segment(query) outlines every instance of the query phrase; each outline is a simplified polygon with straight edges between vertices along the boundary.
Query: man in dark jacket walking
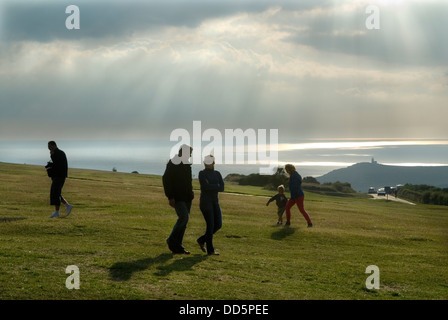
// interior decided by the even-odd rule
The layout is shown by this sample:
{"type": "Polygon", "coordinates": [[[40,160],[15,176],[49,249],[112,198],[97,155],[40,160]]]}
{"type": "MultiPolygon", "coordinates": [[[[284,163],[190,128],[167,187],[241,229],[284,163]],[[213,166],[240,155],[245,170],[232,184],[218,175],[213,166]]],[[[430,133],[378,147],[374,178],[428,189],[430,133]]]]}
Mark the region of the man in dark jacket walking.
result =
{"type": "Polygon", "coordinates": [[[187,160],[191,157],[192,147],[187,145],[182,145],[177,155],[172,158],[167,164],[165,172],[163,176],[163,182],[165,194],[169,201],[169,205],[175,209],[178,218],[169,236],[166,241],[170,250],[176,254],[189,254],[190,252],[186,251],[182,244],[190,213],[192,201],[194,197],[192,182],[192,178],[191,163],[187,160]]]}
{"type": "Polygon", "coordinates": [[[49,175],[52,179],[52,183],[50,193],[50,205],[55,205],[55,212],[49,218],[59,217],[59,211],[61,202],[65,205],[66,209],[66,215],[68,216],[71,212],[73,206],[68,203],[67,200],[62,197],[62,189],[64,185],[66,178],[68,174],[68,164],[67,160],[66,155],[63,151],[58,148],[56,142],[52,141],[48,141],[48,148],[50,151],[50,155],[52,162],[51,166],[47,167],[47,170],[49,170],[49,175]]]}

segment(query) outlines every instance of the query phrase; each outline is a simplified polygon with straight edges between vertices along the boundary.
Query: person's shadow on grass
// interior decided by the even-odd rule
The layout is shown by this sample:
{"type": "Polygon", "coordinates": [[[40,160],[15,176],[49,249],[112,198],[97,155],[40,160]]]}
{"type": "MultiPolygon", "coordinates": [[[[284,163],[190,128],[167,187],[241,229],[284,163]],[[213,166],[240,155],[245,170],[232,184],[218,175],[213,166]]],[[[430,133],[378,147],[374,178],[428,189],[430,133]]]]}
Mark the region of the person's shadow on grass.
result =
{"type": "Polygon", "coordinates": [[[158,271],[154,274],[157,276],[165,276],[174,271],[184,271],[191,270],[194,265],[204,260],[208,257],[204,255],[197,255],[185,256],[185,258],[177,259],[172,263],[165,265],[167,261],[173,258],[173,254],[167,253],[163,253],[156,257],[150,257],[133,261],[125,262],[117,262],[109,268],[110,278],[115,281],[126,281],[130,279],[133,273],[145,270],[149,268],[153,265],[157,265],[158,271]]]}
{"type": "Polygon", "coordinates": [[[173,261],[173,263],[166,265],[161,265],[157,267],[158,271],[153,275],[160,276],[166,276],[172,272],[177,271],[185,271],[192,270],[193,266],[198,263],[205,260],[208,257],[205,255],[198,254],[194,255],[190,255],[185,257],[184,258],[173,261]]]}
{"type": "Polygon", "coordinates": [[[286,227],[281,227],[276,231],[271,234],[271,239],[276,240],[282,240],[288,236],[292,235],[295,232],[296,228],[286,227]]]}

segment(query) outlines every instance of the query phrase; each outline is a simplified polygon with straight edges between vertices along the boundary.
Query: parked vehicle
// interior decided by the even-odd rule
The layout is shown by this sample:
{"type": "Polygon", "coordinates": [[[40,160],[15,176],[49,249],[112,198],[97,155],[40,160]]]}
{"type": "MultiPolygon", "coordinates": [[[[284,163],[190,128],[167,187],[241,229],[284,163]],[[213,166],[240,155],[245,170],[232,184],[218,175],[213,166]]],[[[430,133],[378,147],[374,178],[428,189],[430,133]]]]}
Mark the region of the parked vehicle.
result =
{"type": "Polygon", "coordinates": [[[385,188],[379,188],[377,192],[377,195],[380,196],[385,196],[386,194],[385,188]]]}
{"type": "Polygon", "coordinates": [[[368,191],[369,195],[370,194],[376,193],[376,191],[374,187],[370,187],[368,191]]]}

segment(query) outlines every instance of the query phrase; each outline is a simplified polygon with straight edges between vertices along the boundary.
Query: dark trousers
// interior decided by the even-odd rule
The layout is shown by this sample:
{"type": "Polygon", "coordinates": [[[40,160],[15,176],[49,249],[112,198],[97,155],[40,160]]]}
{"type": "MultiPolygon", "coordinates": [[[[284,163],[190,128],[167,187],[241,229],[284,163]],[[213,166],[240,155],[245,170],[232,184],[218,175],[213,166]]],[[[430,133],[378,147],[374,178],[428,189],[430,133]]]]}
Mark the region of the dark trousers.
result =
{"type": "Polygon", "coordinates": [[[214,252],[213,240],[213,236],[222,226],[222,215],[220,206],[218,200],[211,200],[203,201],[201,200],[200,204],[200,208],[206,222],[206,232],[196,240],[201,243],[206,243],[207,251],[209,254],[214,252]]]}
{"type": "Polygon", "coordinates": [[[187,225],[189,219],[189,215],[192,203],[191,201],[185,202],[187,201],[175,201],[175,211],[178,217],[178,218],[167,240],[168,245],[170,250],[174,252],[181,252],[185,249],[182,244],[187,225]]]}
{"type": "Polygon", "coordinates": [[[53,177],[52,180],[51,188],[50,193],[50,205],[54,205],[59,206],[61,203],[62,194],[61,196],[63,185],[64,187],[65,179],[64,177],[53,177]]]}

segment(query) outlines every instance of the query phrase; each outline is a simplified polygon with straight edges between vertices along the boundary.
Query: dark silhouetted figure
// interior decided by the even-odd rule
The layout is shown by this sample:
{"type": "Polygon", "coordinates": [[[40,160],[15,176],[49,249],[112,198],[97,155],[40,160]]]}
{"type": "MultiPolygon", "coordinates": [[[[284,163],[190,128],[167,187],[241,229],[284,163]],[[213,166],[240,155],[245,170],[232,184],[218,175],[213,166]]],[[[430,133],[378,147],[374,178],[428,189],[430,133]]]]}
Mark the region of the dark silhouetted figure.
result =
{"type": "Polygon", "coordinates": [[[182,145],[177,155],[170,159],[166,166],[166,169],[163,176],[163,183],[165,194],[169,201],[169,205],[174,208],[178,218],[169,236],[166,241],[170,250],[175,254],[187,254],[191,253],[183,248],[183,239],[189,218],[192,201],[194,197],[192,182],[192,178],[191,163],[187,160],[191,157],[192,147],[187,145],[182,145]]]}
{"type": "Polygon", "coordinates": [[[215,250],[213,244],[213,236],[222,226],[222,214],[218,197],[218,192],[224,192],[224,182],[219,171],[214,170],[215,161],[213,155],[207,155],[204,160],[205,169],[199,172],[199,180],[201,189],[200,202],[200,209],[206,222],[206,233],[197,239],[198,244],[203,252],[207,252],[208,255],[220,255],[215,250]]]}
{"type": "Polygon", "coordinates": [[[68,164],[66,154],[61,150],[57,146],[56,142],[52,141],[48,141],[48,148],[50,151],[50,156],[52,161],[48,163],[46,167],[49,176],[51,177],[52,181],[50,193],[50,205],[55,205],[55,212],[49,218],[59,217],[60,213],[59,212],[61,202],[65,205],[66,209],[66,217],[71,213],[73,206],[69,204],[67,200],[63,198],[62,193],[62,189],[64,185],[66,179],[68,175],[68,164]]]}

